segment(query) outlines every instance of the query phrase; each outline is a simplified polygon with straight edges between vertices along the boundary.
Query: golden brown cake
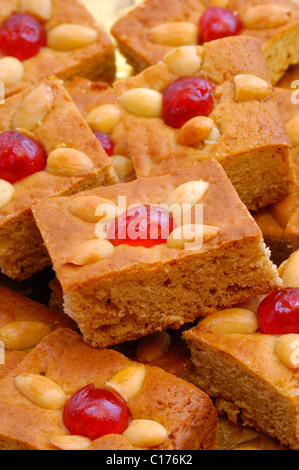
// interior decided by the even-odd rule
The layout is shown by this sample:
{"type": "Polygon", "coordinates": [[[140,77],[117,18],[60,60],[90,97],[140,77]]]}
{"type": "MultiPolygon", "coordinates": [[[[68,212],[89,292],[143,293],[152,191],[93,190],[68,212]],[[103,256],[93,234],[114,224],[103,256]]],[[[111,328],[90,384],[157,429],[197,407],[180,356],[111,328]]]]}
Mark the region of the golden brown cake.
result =
{"type": "Polygon", "coordinates": [[[272,258],[277,265],[281,264],[294,251],[299,248],[299,239],[298,208],[298,189],[299,167],[299,141],[297,135],[299,132],[299,104],[294,101],[293,90],[287,89],[275,88],[274,96],[280,113],[289,135],[292,144],[291,155],[295,174],[296,182],[294,189],[290,194],[278,202],[260,210],[253,214],[255,219],[263,233],[266,244],[270,247],[272,258]]]}
{"type": "Polygon", "coordinates": [[[63,290],[65,312],[76,321],[87,342],[93,347],[104,347],[131,340],[170,328],[176,329],[202,315],[208,315],[220,306],[226,306],[249,299],[252,295],[271,290],[282,283],[269,259],[260,231],[245,207],[241,202],[221,166],[216,161],[209,161],[195,167],[175,172],[169,175],[93,190],[72,198],[52,198],[34,206],[33,213],[49,253],[58,279],[63,290]],[[131,246],[127,240],[115,247],[112,234],[108,241],[110,228],[124,216],[123,197],[128,207],[132,205],[154,207],[166,201],[167,215],[176,201],[179,209],[189,202],[190,218],[188,222],[177,214],[175,219],[177,226],[163,243],[149,247],[143,246],[131,246]],[[92,208],[104,203],[107,211],[119,203],[120,217],[115,211],[108,228],[100,219],[90,218],[92,208]],[[196,209],[203,207],[203,221],[196,209]]]}
{"type": "Polygon", "coordinates": [[[198,323],[198,325],[183,334],[191,353],[192,360],[195,366],[197,375],[197,385],[214,398],[219,413],[227,415],[232,422],[250,426],[278,440],[287,447],[298,450],[299,444],[298,423],[299,419],[298,398],[298,334],[265,334],[260,331],[256,315],[251,311],[238,308],[234,308],[221,311],[198,323]]]}
{"type": "Polygon", "coordinates": [[[296,90],[297,87],[298,89],[298,84],[294,83],[295,81],[299,80],[299,65],[294,65],[289,68],[278,83],[277,86],[283,88],[296,90]]]}
{"type": "Polygon", "coordinates": [[[238,14],[243,24],[242,35],[254,37],[262,43],[263,54],[270,72],[272,83],[277,83],[289,66],[298,63],[299,51],[298,35],[299,27],[299,7],[294,3],[287,0],[263,0],[258,2],[254,0],[210,0],[206,2],[201,0],[167,0],[162,2],[158,0],[146,0],[145,2],[118,20],[113,26],[111,31],[117,41],[120,50],[137,72],[141,71],[151,65],[158,63],[171,48],[186,45],[194,45],[199,43],[200,30],[198,21],[209,6],[223,7],[238,14]]]}
{"type": "Polygon", "coordinates": [[[121,180],[128,181],[135,178],[133,165],[130,156],[125,130],[121,120],[121,114],[116,97],[112,88],[106,82],[95,82],[79,77],[75,77],[70,81],[64,83],[74,102],[89,125],[95,133],[103,133],[111,138],[113,146],[111,160],[115,170],[121,180]]]}
{"type": "MultiPolygon", "coordinates": [[[[108,435],[95,440],[83,439],[84,447],[76,446],[77,450],[90,449],[126,449],[187,450],[214,449],[216,445],[217,414],[209,397],[194,386],[155,367],[136,365],[116,351],[92,349],[83,342],[81,336],[67,329],[60,329],[45,338],[24,360],[14,371],[0,382],[0,408],[1,412],[0,431],[0,448],[10,450],[56,450],[79,440],[68,433],[63,424],[63,410],[66,399],[91,383],[98,389],[119,390],[120,396],[125,397],[130,414],[129,426],[124,433],[116,436],[108,435]],[[132,430],[132,424],[145,420],[142,424],[146,425],[145,436],[143,430],[136,436],[132,430]],[[43,394],[50,387],[58,393],[45,404],[43,394]],[[37,384],[33,394],[28,395],[27,380],[37,384]],[[16,420],[27,425],[16,425],[16,420]],[[139,443],[147,445],[136,445],[137,436],[139,443]],[[156,435],[157,426],[160,434],[156,435]]],[[[82,436],[79,441],[82,445],[82,436]]]]}
{"type": "Polygon", "coordinates": [[[268,72],[260,48],[260,44],[256,39],[240,36],[213,41],[202,46],[189,46],[177,49],[162,62],[147,69],[137,76],[116,82],[115,90],[120,102],[131,155],[138,178],[166,174],[179,168],[193,166],[199,162],[213,158],[218,160],[222,165],[242,200],[250,210],[256,210],[280,199],[292,190],[293,176],[289,153],[290,142],[273,98],[268,72]],[[212,94],[214,101],[214,108],[207,118],[196,117],[189,120],[180,130],[165,124],[163,117],[163,95],[170,85],[183,75],[205,78],[212,86],[212,94]]]}
{"type": "Polygon", "coordinates": [[[15,63],[13,68],[10,63],[1,60],[4,54],[0,51],[0,78],[4,78],[6,96],[17,93],[38,82],[55,74],[58,78],[69,79],[75,75],[79,75],[94,80],[104,79],[110,81],[114,79],[115,67],[114,46],[109,36],[96,21],[81,1],[77,0],[41,0],[37,2],[31,2],[27,0],[0,0],[0,24],[4,23],[12,14],[19,13],[31,14],[44,27],[47,35],[46,47],[42,47],[38,53],[32,57],[15,63]]]}
{"type": "Polygon", "coordinates": [[[59,79],[52,78],[7,99],[5,104],[0,107],[0,132],[1,136],[8,132],[18,131],[18,137],[27,136],[42,147],[47,159],[45,168],[30,175],[12,184],[1,179],[0,240],[0,266],[3,273],[11,278],[19,280],[27,278],[49,264],[49,258],[33,219],[31,209],[32,202],[53,196],[69,195],[88,188],[104,184],[111,184],[118,181],[110,160],[98,140],[87,125],[59,79]]]}
{"type": "Polygon", "coordinates": [[[0,364],[0,380],[4,377],[20,363],[27,354],[29,350],[33,347],[47,335],[56,329],[64,327],[75,329],[76,325],[69,317],[51,310],[42,304],[35,302],[8,289],[0,286],[0,339],[6,347],[5,351],[4,364],[0,364]]]}

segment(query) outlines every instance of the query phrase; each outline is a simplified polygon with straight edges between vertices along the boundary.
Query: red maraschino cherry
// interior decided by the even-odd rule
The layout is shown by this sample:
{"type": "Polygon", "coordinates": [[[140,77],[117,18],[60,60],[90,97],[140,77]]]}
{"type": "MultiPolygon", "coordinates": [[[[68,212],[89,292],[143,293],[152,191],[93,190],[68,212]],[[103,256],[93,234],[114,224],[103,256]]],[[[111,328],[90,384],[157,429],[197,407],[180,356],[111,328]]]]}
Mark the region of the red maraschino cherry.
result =
{"type": "Polygon", "coordinates": [[[36,141],[31,138],[16,131],[7,131],[0,135],[0,179],[6,180],[12,184],[45,168],[47,161],[47,156],[41,146],[36,141]]]}
{"type": "Polygon", "coordinates": [[[107,134],[97,131],[94,132],[95,135],[102,145],[108,156],[112,156],[114,151],[114,143],[111,137],[107,134]]]}
{"type": "Polygon", "coordinates": [[[258,309],[258,321],[261,332],[267,334],[280,335],[294,333],[299,335],[299,288],[284,288],[280,290],[276,290],[267,296],[261,303],[258,309]]]}
{"type": "Polygon", "coordinates": [[[108,231],[108,239],[115,247],[123,244],[134,246],[153,247],[152,246],[166,243],[170,233],[175,229],[173,218],[165,209],[154,206],[146,205],[141,205],[139,206],[135,206],[119,216],[111,225],[108,231]]]}
{"type": "Polygon", "coordinates": [[[166,124],[174,128],[180,128],[188,121],[194,117],[199,116],[209,116],[213,109],[214,105],[214,100],[212,94],[213,87],[209,81],[200,77],[191,77],[193,76],[181,78],[172,83],[165,91],[163,97],[163,117],[166,124]]]}
{"type": "Polygon", "coordinates": [[[29,59],[37,55],[41,48],[47,45],[47,36],[44,27],[33,17],[27,14],[14,14],[5,21],[0,27],[0,48],[4,56],[12,56],[22,61],[29,59]]]}
{"type": "Polygon", "coordinates": [[[120,396],[105,389],[99,389],[95,388],[94,384],[89,384],[80,390],[71,397],[65,405],[63,417],[65,426],[72,435],[78,435],[87,437],[93,440],[109,434],[122,434],[128,427],[130,416],[130,412],[125,402],[120,396]]]}
{"type": "Polygon", "coordinates": [[[203,14],[200,19],[200,32],[201,38],[203,43],[218,39],[224,38],[229,36],[233,36],[240,35],[243,29],[243,25],[241,21],[238,16],[231,11],[227,9],[218,7],[209,7],[203,14]]]}

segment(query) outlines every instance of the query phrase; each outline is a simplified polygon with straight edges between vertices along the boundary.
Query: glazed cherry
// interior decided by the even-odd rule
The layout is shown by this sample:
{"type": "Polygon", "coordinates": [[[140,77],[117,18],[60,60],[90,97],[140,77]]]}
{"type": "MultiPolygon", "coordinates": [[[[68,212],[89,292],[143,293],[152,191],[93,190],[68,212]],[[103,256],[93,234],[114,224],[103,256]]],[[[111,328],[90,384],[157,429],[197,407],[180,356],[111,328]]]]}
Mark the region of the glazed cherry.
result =
{"type": "Polygon", "coordinates": [[[97,439],[108,434],[122,434],[128,427],[130,416],[129,410],[124,400],[119,396],[105,389],[96,389],[93,384],[89,384],[80,390],[71,397],[65,405],[63,414],[64,424],[68,430],[73,435],[78,435],[87,437],[93,440],[97,439]]]}
{"type": "Polygon", "coordinates": [[[263,300],[260,305],[258,311],[258,321],[261,332],[267,334],[287,334],[292,333],[299,334],[299,288],[286,288],[274,291],[263,300]]]}
{"type": "Polygon", "coordinates": [[[43,26],[33,17],[27,14],[14,14],[4,22],[0,27],[0,48],[4,56],[11,56],[15,57],[21,61],[23,61],[32,57],[36,56],[42,47],[46,46],[47,40],[46,32],[43,26]]]}
{"type": "Polygon", "coordinates": [[[240,35],[244,26],[238,16],[231,11],[227,9],[218,7],[209,7],[200,18],[200,28],[201,38],[203,43],[218,39],[224,38],[224,37],[240,35]]]}
{"type": "Polygon", "coordinates": [[[170,233],[175,229],[173,218],[168,211],[155,206],[145,205],[141,205],[139,206],[135,206],[119,216],[111,225],[108,231],[108,238],[113,245],[116,246],[124,244],[135,246],[151,247],[155,245],[166,243],[170,233]]]}
{"type": "Polygon", "coordinates": [[[108,156],[112,156],[114,151],[114,143],[110,136],[107,134],[101,132],[95,131],[94,133],[95,135],[102,145],[108,156]]]}
{"type": "Polygon", "coordinates": [[[181,128],[187,121],[196,116],[209,116],[213,109],[214,105],[214,100],[212,94],[212,84],[204,78],[190,76],[181,78],[172,83],[165,91],[163,97],[163,117],[166,124],[174,128],[181,128]]]}
{"type": "Polygon", "coordinates": [[[42,147],[34,140],[16,131],[8,131],[0,135],[0,179],[6,180],[12,184],[45,168],[47,161],[47,157],[42,147]]]}

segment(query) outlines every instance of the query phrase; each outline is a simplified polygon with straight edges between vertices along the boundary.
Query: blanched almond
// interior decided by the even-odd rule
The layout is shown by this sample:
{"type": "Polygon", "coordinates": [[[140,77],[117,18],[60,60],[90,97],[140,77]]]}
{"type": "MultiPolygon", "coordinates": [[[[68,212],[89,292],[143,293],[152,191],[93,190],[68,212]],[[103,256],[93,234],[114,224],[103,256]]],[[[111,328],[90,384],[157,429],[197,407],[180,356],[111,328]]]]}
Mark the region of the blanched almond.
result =
{"type": "Polygon", "coordinates": [[[0,338],[4,343],[6,350],[24,350],[29,349],[36,346],[44,337],[51,333],[51,329],[45,324],[40,322],[23,321],[21,322],[15,322],[8,324],[4,326],[0,329],[0,338]]]}
{"type": "Polygon", "coordinates": [[[256,315],[249,310],[238,308],[230,308],[215,313],[205,318],[198,323],[198,328],[207,330],[213,333],[218,334],[252,334],[256,332],[258,328],[258,324],[256,315]]]}
{"type": "Polygon", "coordinates": [[[289,135],[292,146],[294,147],[299,145],[299,115],[296,115],[295,117],[288,121],[285,125],[288,135],[289,135]]]}
{"type": "Polygon", "coordinates": [[[109,241],[105,240],[96,239],[94,240],[90,240],[80,245],[73,250],[68,256],[66,260],[66,263],[75,265],[79,266],[83,266],[96,263],[105,259],[113,254],[115,248],[109,241]]]}
{"type": "Polygon", "coordinates": [[[62,436],[57,436],[53,437],[50,441],[51,444],[59,449],[64,450],[70,450],[74,451],[79,450],[85,450],[90,446],[92,442],[89,438],[81,436],[71,435],[60,435],[62,436]]]}
{"type": "Polygon", "coordinates": [[[149,363],[158,359],[164,355],[168,350],[171,343],[171,337],[168,332],[162,331],[164,332],[158,332],[148,336],[141,338],[138,342],[136,350],[136,356],[139,362],[145,363],[149,363]]]}
{"type": "Polygon", "coordinates": [[[42,84],[29,93],[24,99],[21,103],[16,113],[13,121],[13,125],[14,129],[21,128],[27,129],[29,131],[33,131],[37,126],[41,124],[44,119],[51,110],[52,108],[54,99],[51,87],[46,85],[47,84],[42,84]]]}
{"type": "Polygon", "coordinates": [[[82,196],[74,199],[71,203],[68,208],[71,213],[75,216],[84,221],[91,223],[96,223],[104,218],[105,218],[105,221],[113,220],[117,216],[118,208],[116,204],[112,201],[108,199],[96,196],[82,196]]]}
{"type": "Polygon", "coordinates": [[[119,106],[115,104],[102,104],[93,109],[89,111],[85,118],[85,119],[88,124],[92,129],[92,130],[101,132],[109,134],[113,129],[121,120],[121,112],[119,106]]]}
{"type": "Polygon", "coordinates": [[[46,171],[55,175],[60,176],[83,176],[87,175],[93,171],[94,165],[93,161],[86,155],[79,151],[75,149],[65,148],[58,148],[50,153],[48,157],[47,162],[46,171]]]}
{"type": "Polygon", "coordinates": [[[36,374],[24,373],[14,377],[14,385],[23,395],[35,404],[43,408],[51,410],[57,410],[62,409],[66,402],[66,395],[60,386],[47,377],[36,374]]]}
{"type": "Polygon", "coordinates": [[[193,206],[198,203],[203,199],[207,192],[209,187],[209,183],[204,181],[190,181],[179,186],[170,193],[165,203],[170,207],[173,205],[177,205],[181,206],[184,205],[188,205],[193,206]]]}
{"type": "Polygon", "coordinates": [[[170,71],[179,77],[193,75],[200,70],[203,61],[202,57],[204,48],[201,46],[182,46],[171,51],[165,55],[164,60],[170,71]]]}
{"type": "Polygon", "coordinates": [[[166,46],[177,47],[191,45],[196,45],[198,42],[199,31],[198,30],[198,26],[191,23],[185,22],[172,22],[168,23],[164,23],[152,28],[149,33],[149,37],[152,42],[166,46]]]}
{"type": "Polygon", "coordinates": [[[284,262],[282,273],[281,275],[284,287],[291,287],[298,288],[299,286],[299,250],[297,250],[297,251],[293,253],[285,263],[284,262]]]}
{"type": "Polygon", "coordinates": [[[137,419],[132,421],[129,426],[123,434],[129,441],[133,445],[137,447],[145,448],[149,448],[158,446],[165,442],[168,436],[168,433],[164,426],[154,421],[142,419],[137,419]]]}
{"type": "Polygon", "coordinates": [[[147,88],[137,88],[126,91],[120,97],[119,101],[121,106],[127,111],[138,116],[146,117],[151,118],[157,117],[161,117],[162,113],[162,109],[163,95],[155,90],[147,88]]]}
{"type": "Polygon", "coordinates": [[[16,58],[12,57],[4,57],[0,59],[0,79],[4,84],[7,87],[11,86],[15,84],[21,80],[24,74],[24,67],[21,61],[16,58]]]}
{"type": "Polygon", "coordinates": [[[291,8],[280,5],[278,5],[274,4],[266,4],[258,5],[248,9],[241,17],[243,23],[246,28],[253,29],[264,29],[273,28],[284,25],[290,20],[291,8]]]}
{"type": "Polygon", "coordinates": [[[69,51],[85,47],[93,43],[97,40],[98,36],[97,30],[80,24],[62,24],[49,31],[48,36],[47,44],[49,48],[60,51],[69,51]]]}
{"type": "Polygon", "coordinates": [[[41,21],[46,21],[50,19],[51,18],[52,10],[52,1],[50,0],[20,0],[20,12],[26,13],[34,16],[37,18],[41,21]]]}
{"type": "Polygon", "coordinates": [[[0,209],[6,205],[10,202],[14,194],[15,190],[12,184],[4,180],[0,180],[0,209]]]}
{"type": "Polygon", "coordinates": [[[236,89],[236,93],[235,97],[236,101],[262,100],[268,98],[273,92],[273,87],[266,81],[255,75],[249,74],[241,74],[234,77],[236,89]]]}
{"type": "Polygon", "coordinates": [[[291,369],[299,369],[299,334],[286,334],[281,336],[276,340],[274,348],[276,354],[282,363],[287,367],[291,369]]]}
{"type": "Polygon", "coordinates": [[[220,230],[218,227],[216,227],[198,224],[188,224],[175,228],[169,236],[167,242],[167,247],[171,249],[192,250],[198,250],[201,248],[202,244],[214,238],[219,234],[220,230]]]}
{"type": "Polygon", "coordinates": [[[115,391],[121,395],[125,401],[127,401],[137,394],[141,388],[143,384],[146,372],[143,364],[134,364],[134,365],[127,367],[123,369],[115,375],[107,382],[105,384],[106,387],[115,391]]]}
{"type": "Polygon", "coordinates": [[[131,159],[127,157],[119,155],[115,155],[111,157],[110,158],[111,162],[115,171],[120,179],[124,180],[124,179],[128,178],[134,174],[134,167],[131,159]]]}
{"type": "Polygon", "coordinates": [[[196,144],[196,143],[204,141],[210,134],[214,126],[214,121],[208,117],[202,116],[198,116],[191,119],[184,124],[179,131],[176,137],[176,142],[181,145],[185,145],[187,146],[196,144]]]}
{"type": "Polygon", "coordinates": [[[297,196],[295,193],[291,193],[276,203],[268,207],[268,209],[271,215],[278,223],[281,227],[285,229],[296,207],[297,203],[297,196]]]}

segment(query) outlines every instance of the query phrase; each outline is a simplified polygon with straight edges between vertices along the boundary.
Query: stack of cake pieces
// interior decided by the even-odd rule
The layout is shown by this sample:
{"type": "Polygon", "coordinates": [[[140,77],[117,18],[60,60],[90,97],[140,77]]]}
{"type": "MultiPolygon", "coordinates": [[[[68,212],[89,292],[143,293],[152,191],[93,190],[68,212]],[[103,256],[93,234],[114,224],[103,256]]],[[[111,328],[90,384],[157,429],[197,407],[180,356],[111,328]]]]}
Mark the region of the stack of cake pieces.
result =
{"type": "Polygon", "coordinates": [[[209,0],[148,0],[118,20],[110,31],[128,62],[135,68],[132,76],[115,81],[115,51],[113,42],[79,0],[0,1],[0,77],[5,87],[5,100],[0,109],[0,267],[3,274],[18,283],[52,265],[56,278],[51,275],[49,307],[0,286],[0,449],[15,450],[208,450],[217,448],[218,425],[223,414],[235,425],[249,426],[239,433],[238,442],[256,441],[258,431],[275,440],[277,448],[299,449],[299,314],[299,235],[298,190],[299,108],[286,70],[299,64],[299,7],[289,0],[209,0]],[[35,40],[27,42],[24,30],[35,40]]]}

